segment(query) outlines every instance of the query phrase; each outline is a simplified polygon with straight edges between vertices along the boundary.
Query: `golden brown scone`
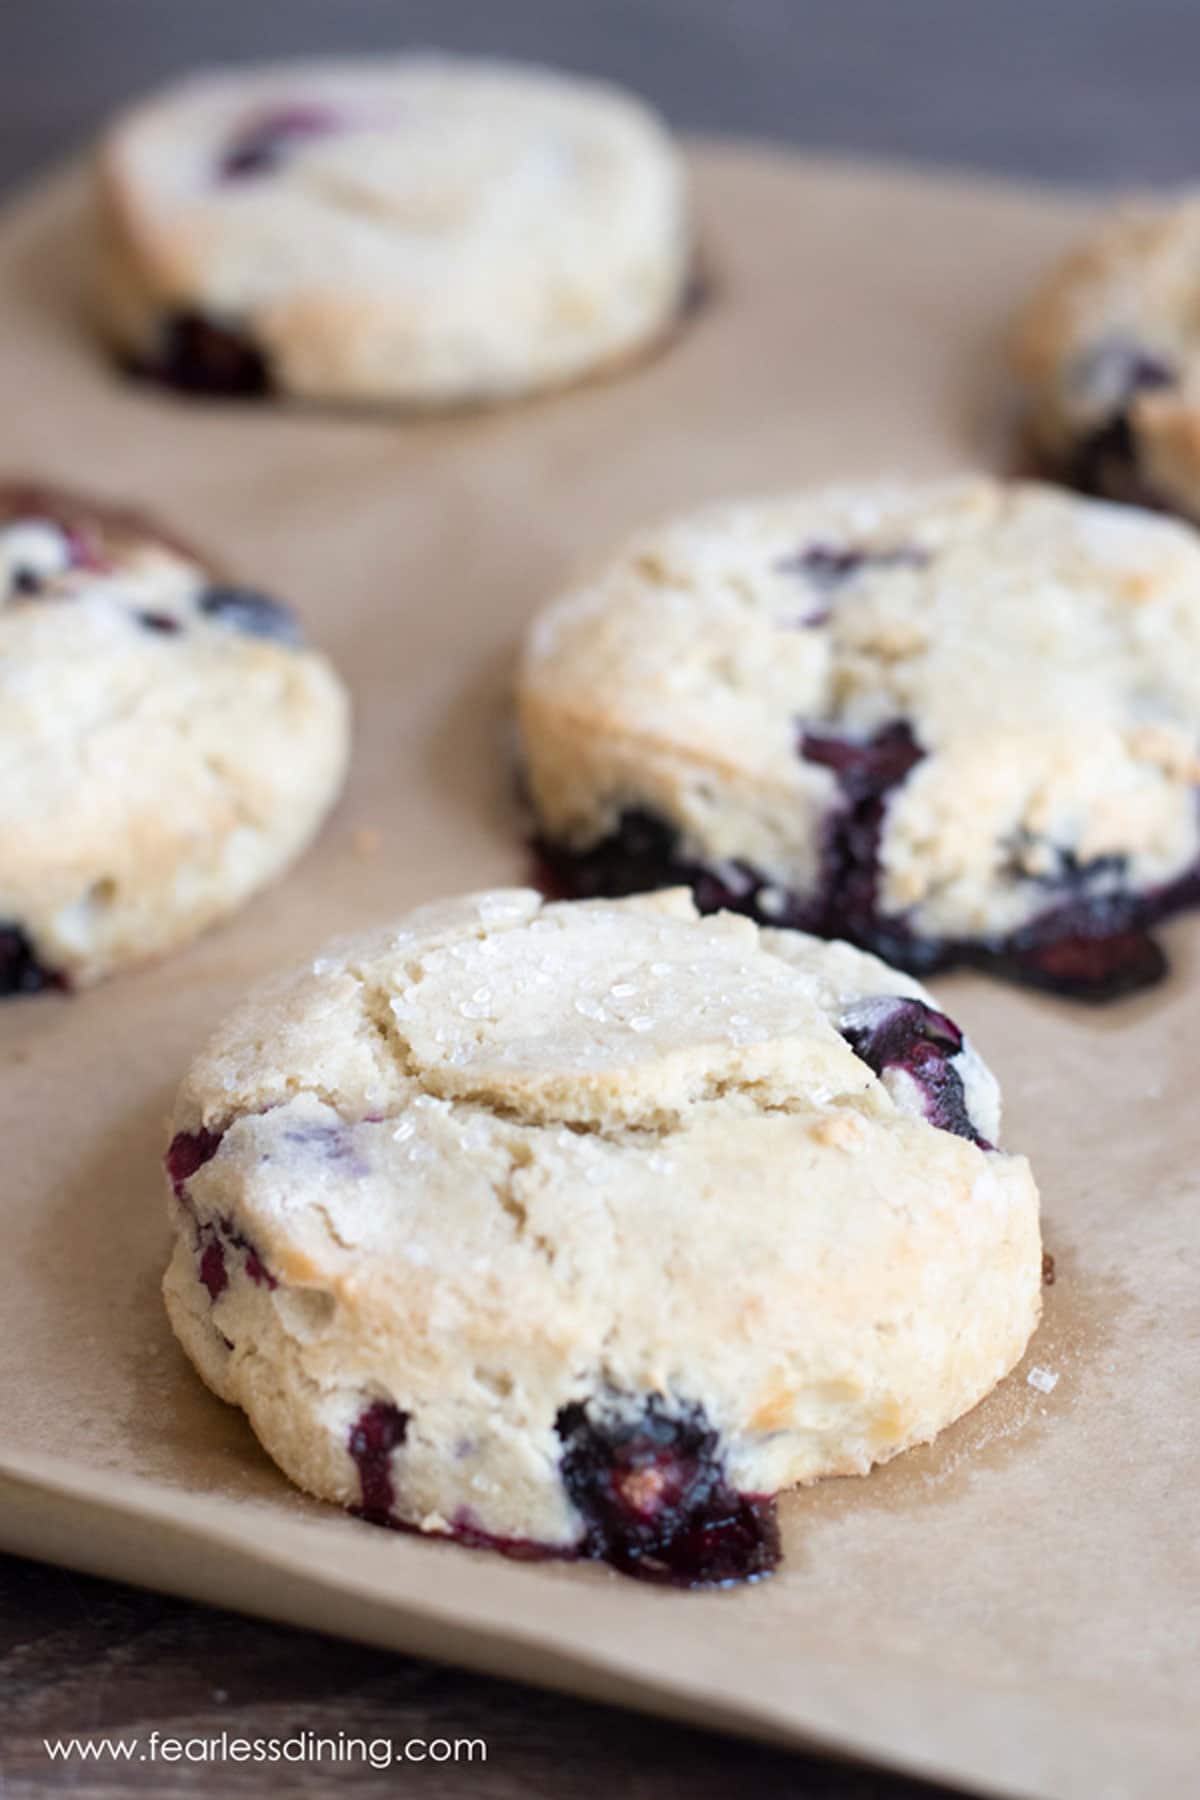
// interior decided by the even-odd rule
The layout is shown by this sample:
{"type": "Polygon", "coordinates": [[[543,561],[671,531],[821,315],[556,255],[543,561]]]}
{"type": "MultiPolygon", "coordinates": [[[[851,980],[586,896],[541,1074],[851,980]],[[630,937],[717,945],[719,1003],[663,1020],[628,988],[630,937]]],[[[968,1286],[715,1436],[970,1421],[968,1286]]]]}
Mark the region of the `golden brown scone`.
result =
{"type": "Polygon", "coordinates": [[[863,1471],[937,1432],[987,1393],[1019,1359],[1039,1316],[1041,1267],[1037,1193],[1026,1159],[998,1151],[999,1095],[992,1075],[918,985],[851,947],[759,928],[730,914],[701,920],[684,892],[606,903],[546,903],[532,890],[503,890],[428,906],[387,928],[337,945],[248,998],[198,1058],[179,1093],[169,1160],[176,1244],[164,1286],[174,1331],[210,1387],[244,1409],[267,1451],[302,1488],[380,1521],[506,1548],[600,1557],[631,1573],[696,1583],[766,1574],[778,1554],[769,1497],[790,1484],[863,1471]]]}
{"type": "Polygon", "coordinates": [[[716,506],[643,532],[541,615],[531,628],[517,684],[523,758],[543,852],[561,892],[585,896],[689,882],[705,910],[726,905],[770,923],[848,938],[920,973],[963,959],[1063,992],[1103,998],[1156,980],[1166,965],[1145,927],[1200,894],[1200,540],[1187,525],[1040,486],[969,477],[927,484],[848,487],[716,506]]]}
{"type": "Polygon", "coordinates": [[[299,619],[282,603],[219,578],[210,566],[138,517],[43,488],[0,489],[0,995],[88,984],[113,971],[176,947],[232,912],[303,850],[341,787],[348,755],[348,702],[326,658],[302,645],[299,619]]]}
{"type": "Polygon", "coordinates": [[[1028,399],[1031,437],[1050,470],[1084,489],[1110,498],[1173,510],[1200,521],[1200,194],[1169,202],[1129,204],[1114,211],[1051,271],[1021,313],[1015,329],[1013,358],[1028,399]]]}
{"type": "Polygon", "coordinates": [[[551,71],[426,55],[280,65],[197,76],[134,108],[111,127],[100,154],[98,194],[103,240],[99,303],[104,326],[122,354],[145,371],[187,388],[432,407],[494,401],[561,384],[622,361],[666,332],[680,311],[693,257],[683,168],[664,126],[649,109],[625,92],[551,71]]]}

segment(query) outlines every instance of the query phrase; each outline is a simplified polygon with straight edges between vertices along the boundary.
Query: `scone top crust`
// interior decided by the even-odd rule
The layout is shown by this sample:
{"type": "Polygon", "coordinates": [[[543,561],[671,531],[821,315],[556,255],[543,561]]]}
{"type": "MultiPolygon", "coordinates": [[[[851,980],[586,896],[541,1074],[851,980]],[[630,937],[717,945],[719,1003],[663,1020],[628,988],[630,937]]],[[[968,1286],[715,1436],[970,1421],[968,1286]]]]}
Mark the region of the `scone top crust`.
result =
{"type": "Polygon", "coordinates": [[[229,911],[305,843],[340,783],[348,750],[345,694],[325,659],[303,645],[299,620],[285,604],[223,579],[199,557],[137,514],[40,486],[0,487],[0,993],[25,991],[53,980],[77,985],[170,947],[229,911]]]}
{"type": "Polygon", "coordinates": [[[215,1390],[244,1406],[269,1452],[310,1491],[427,1529],[571,1547],[590,1517],[576,1458],[643,1437],[706,1442],[728,1493],[758,1496],[832,1470],[860,1469],[933,1431],[980,1396],[1019,1356],[1038,1309],[1037,1198],[1025,1159],[991,1151],[1000,1118],[995,1081],[919,987],[858,952],[724,916],[703,920],[681,892],[614,903],[548,904],[530,890],[507,890],[423,909],[388,930],[344,943],[250,997],[198,1059],[179,1093],[171,1158],[178,1242],[166,1289],[176,1331],[215,1390]]]}
{"type": "Polygon", "coordinates": [[[688,277],[692,241],[683,173],[668,133],[650,109],[621,90],[551,71],[431,55],[295,64],[196,76],[133,109],[113,126],[100,152],[101,200],[109,235],[104,302],[109,324],[134,354],[154,355],[151,339],[170,313],[194,313],[246,333],[283,392],[432,403],[500,396],[569,377],[626,352],[663,327],[678,306],[688,277]]]}
{"type": "Polygon", "coordinates": [[[1033,434],[1054,466],[1081,486],[1113,496],[1155,503],[1200,519],[1200,335],[1197,324],[1200,295],[1200,194],[1186,193],[1170,203],[1129,203],[1114,210],[1052,269],[1020,313],[1014,332],[1014,361],[1029,396],[1033,434]]]}
{"type": "Polygon", "coordinates": [[[692,860],[741,859],[790,892],[812,893],[821,881],[829,820],[876,754],[890,766],[878,854],[877,908],[932,938],[970,939],[1012,932],[1043,910],[1063,868],[1115,872],[1139,890],[1168,882],[1196,860],[1200,729],[1200,541],[1189,528],[1133,509],[1080,500],[1041,485],[968,478],[912,487],[845,488],[713,508],[637,536],[613,562],[544,613],[531,630],[519,679],[519,708],[533,800],[544,835],[586,849],[634,805],[663,816],[681,833],[692,860]]]}
{"type": "MultiPolygon", "coordinates": [[[[675,890],[608,903],[548,903],[533,889],[510,889],[428,906],[384,930],[331,946],[308,967],[264,985],[231,1017],[185,1080],[175,1112],[176,1130],[222,1134],[244,1114],[268,1114],[302,1092],[317,1095],[349,1121],[380,1122],[419,1102],[446,1102],[526,1126],[616,1133],[678,1130],[701,1108],[728,1106],[732,1118],[777,1109],[822,1110],[842,1103],[891,1118],[897,1106],[845,1039],[846,1020],[861,1002],[883,996],[930,1003],[920,985],[852,947],[761,928],[730,913],[702,920],[685,890],[675,890]]],[[[978,1119],[962,1129],[966,1137],[999,1133],[999,1093],[972,1051],[956,1049],[968,1065],[978,1119]]],[[[919,1098],[899,1110],[923,1116],[919,1098]]]]}

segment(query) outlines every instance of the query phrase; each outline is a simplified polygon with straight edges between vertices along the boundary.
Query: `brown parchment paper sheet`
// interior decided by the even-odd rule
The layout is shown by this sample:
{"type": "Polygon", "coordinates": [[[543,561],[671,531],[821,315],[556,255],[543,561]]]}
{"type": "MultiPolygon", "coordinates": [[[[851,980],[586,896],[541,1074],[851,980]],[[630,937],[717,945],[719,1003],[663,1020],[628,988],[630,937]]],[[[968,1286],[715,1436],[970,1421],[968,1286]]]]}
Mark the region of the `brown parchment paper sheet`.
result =
{"type": "Polygon", "coordinates": [[[173,959],[75,998],[0,1007],[0,1544],[51,1560],[520,1677],[798,1744],[816,1743],[1000,1794],[1110,1798],[1196,1792],[1200,1575],[1196,1550],[1200,928],[1185,921],[1168,932],[1176,973],[1164,990],[1098,1013],[958,976],[939,988],[998,1069],[1008,1097],[1006,1140],[1034,1158],[1058,1274],[1031,1357],[1000,1391],[936,1443],[862,1480],[836,1481],[783,1502],[786,1566],[764,1587],[708,1596],[653,1590],[590,1566],[524,1565],[372,1529],[295,1494],[261,1454],[242,1418],[206,1393],[169,1337],[157,1290],[168,1235],[158,1162],[173,1087],[198,1042],[261,969],[311,953],[324,937],[440,894],[525,877],[507,764],[506,684],[520,627],[570,570],[651,514],[728,494],[834,477],[1007,465],[1012,457],[998,349],[1010,305],[1084,217],[1081,203],[993,185],[815,162],[726,145],[693,156],[714,289],[710,302],[667,353],[618,379],[513,410],[428,422],[189,403],[120,383],[95,356],[77,315],[86,234],[83,180],[70,171],[12,207],[0,227],[0,469],[28,470],[150,505],[245,576],[295,598],[354,686],[359,733],[350,790],[313,854],[231,925],[173,959]],[[1049,1395],[1026,1382],[1031,1364],[1058,1374],[1049,1395]]]}

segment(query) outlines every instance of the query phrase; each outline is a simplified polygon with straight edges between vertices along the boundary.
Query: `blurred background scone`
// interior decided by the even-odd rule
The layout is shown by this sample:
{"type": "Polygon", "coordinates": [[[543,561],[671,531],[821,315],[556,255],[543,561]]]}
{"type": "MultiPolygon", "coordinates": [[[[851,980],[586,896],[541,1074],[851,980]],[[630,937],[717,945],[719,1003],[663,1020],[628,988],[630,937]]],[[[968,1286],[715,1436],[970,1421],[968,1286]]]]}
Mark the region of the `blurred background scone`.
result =
{"type": "Polygon", "coordinates": [[[1192,192],[1179,199],[1125,207],[1104,218],[1093,234],[1052,269],[1019,318],[1014,347],[1016,366],[1028,394],[1030,434],[1049,471],[1091,493],[1180,512],[1200,520],[1200,193],[1192,192]]]}
{"type": "Polygon", "coordinates": [[[501,63],[416,56],[363,61],[298,63],[191,78],[117,120],[100,150],[98,193],[102,233],[100,317],[119,354],[142,371],[189,390],[435,407],[492,401],[558,385],[618,363],[667,332],[679,315],[691,275],[692,243],[683,170],[667,131],[647,107],[623,91],[587,80],[501,63]]]}
{"type": "Polygon", "coordinates": [[[342,786],[348,755],[349,702],[326,658],[303,646],[299,620],[284,603],[227,581],[139,518],[45,489],[0,489],[0,997],[52,986],[76,987],[181,944],[233,911],[304,849],[342,786]]]}
{"type": "Polygon", "coordinates": [[[764,921],[847,938],[917,972],[967,960],[1060,992],[1102,998],[1149,984],[1166,966],[1146,927],[1200,895],[1200,538],[1185,524],[1035,486],[968,477],[926,485],[843,488],[719,506],[647,531],[536,621],[520,668],[518,704],[526,775],[552,886],[583,897],[688,882],[704,910],[728,906],[764,921]]]}

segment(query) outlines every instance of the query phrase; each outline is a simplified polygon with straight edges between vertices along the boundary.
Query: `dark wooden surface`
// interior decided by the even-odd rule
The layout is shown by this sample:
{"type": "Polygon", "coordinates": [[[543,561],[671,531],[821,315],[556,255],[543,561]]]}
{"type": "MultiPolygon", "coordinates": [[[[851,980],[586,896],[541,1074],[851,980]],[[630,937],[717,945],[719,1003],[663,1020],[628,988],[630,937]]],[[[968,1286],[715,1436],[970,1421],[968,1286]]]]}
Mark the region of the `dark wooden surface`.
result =
{"type": "MultiPolygon", "coordinates": [[[[1056,179],[1111,182],[1188,178],[1200,164],[1195,105],[1200,9],[1192,0],[936,0],[263,0],[5,0],[0,64],[0,185],[6,185],[87,138],[109,109],[148,84],[198,62],[418,43],[505,53],[592,70],[636,85],[682,126],[781,137],[803,145],[856,149],[1056,179]]],[[[12,1800],[63,1788],[82,1795],[394,1792],[447,1796],[712,1800],[731,1793],[830,1800],[914,1800],[946,1791],[735,1742],[0,1557],[0,1797],[12,1800]],[[50,1764],[41,1741],[48,1736],[145,1733],[156,1727],[165,1734],[288,1736],[303,1729],[384,1738],[483,1737],[490,1747],[487,1765],[277,1768],[50,1764]]],[[[19,440],[2,444],[8,462],[19,460],[19,440]]]]}
{"type": "Polygon", "coordinates": [[[0,1558],[0,1796],[14,1800],[62,1789],[95,1800],[117,1800],[125,1794],[244,1796],[412,1793],[433,1800],[459,1795],[475,1800],[714,1800],[739,1793],[757,1800],[947,1800],[947,1790],[680,1728],[670,1724],[182,1603],[11,1558],[0,1558]],[[210,1738],[222,1732],[285,1739],[307,1731],[400,1741],[438,1737],[483,1739],[488,1761],[373,1770],[367,1763],[260,1768],[247,1765],[51,1764],[42,1740],[64,1736],[146,1737],[156,1727],[163,1736],[210,1738]]]}

